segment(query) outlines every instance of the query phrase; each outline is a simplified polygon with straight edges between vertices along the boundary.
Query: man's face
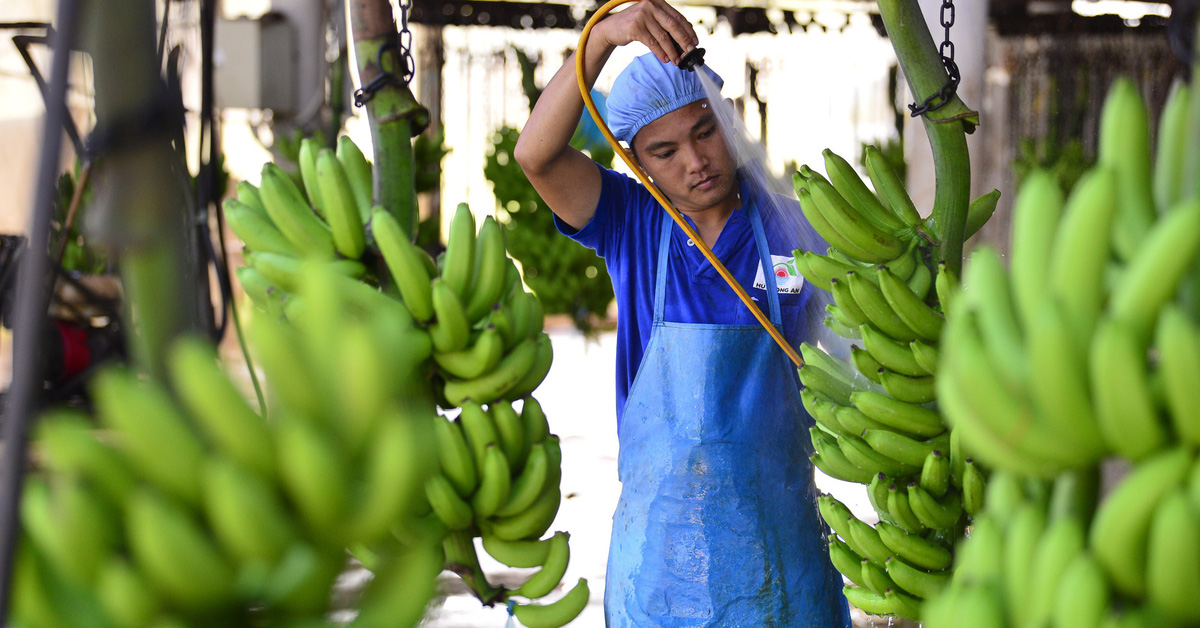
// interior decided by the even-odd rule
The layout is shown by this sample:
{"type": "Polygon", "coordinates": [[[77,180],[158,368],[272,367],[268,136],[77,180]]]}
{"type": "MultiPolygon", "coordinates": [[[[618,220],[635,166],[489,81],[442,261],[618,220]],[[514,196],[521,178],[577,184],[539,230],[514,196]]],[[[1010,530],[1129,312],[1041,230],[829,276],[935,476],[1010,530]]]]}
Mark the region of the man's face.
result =
{"type": "Polygon", "coordinates": [[[686,212],[696,212],[717,208],[737,208],[739,201],[736,195],[736,164],[721,135],[715,114],[704,99],[671,112],[644,126],[634,138],[635,156],[645,171],[680,210],[686,212]]]}

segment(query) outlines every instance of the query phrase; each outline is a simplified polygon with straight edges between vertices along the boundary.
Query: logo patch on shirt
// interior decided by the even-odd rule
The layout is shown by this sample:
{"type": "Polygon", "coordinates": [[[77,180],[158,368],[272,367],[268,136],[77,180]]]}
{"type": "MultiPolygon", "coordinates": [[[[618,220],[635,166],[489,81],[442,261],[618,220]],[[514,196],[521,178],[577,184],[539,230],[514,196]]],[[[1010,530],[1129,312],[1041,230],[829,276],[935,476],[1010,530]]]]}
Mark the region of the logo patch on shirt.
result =
{"type": "MultiPolygon", "coordinates": [[[[794,258],[789,256],[771,255],[771,259],[778,292],[786,294],[799,294],[804,286],[804,278],[796,270],[794,258]]],[[[753,287],[757,289],[765,289],[766,285],[763,269],[760,263],[757,269],[753,287]]]]}

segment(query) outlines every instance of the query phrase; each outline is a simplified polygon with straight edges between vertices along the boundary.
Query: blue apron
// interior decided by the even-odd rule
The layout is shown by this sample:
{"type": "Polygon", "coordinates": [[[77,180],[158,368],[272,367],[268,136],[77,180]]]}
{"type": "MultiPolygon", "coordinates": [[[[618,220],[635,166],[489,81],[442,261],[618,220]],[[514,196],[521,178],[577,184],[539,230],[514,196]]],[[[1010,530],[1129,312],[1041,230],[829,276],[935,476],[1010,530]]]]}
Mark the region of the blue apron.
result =
{"type": "MultiPolygon", "coordinates": [[[[848,605],[841,593],[842,579],[829,562],[815,499],[808,434],[795,369],[765,329],[758,325],[683,324],[663,321],[672,220],[663,220],[659,247],[652,333],[629,395],[619,429],[619,477],[623,486],[614,521],[606,578],[605,615],[608,627],[749,627],[848,628],[850,624],[848,605]]],[[[771,321],[779,328],[781,322],[778,293],[770,283],[773,266],[756,205],[747,203],[765,279],[771,321]]]]}

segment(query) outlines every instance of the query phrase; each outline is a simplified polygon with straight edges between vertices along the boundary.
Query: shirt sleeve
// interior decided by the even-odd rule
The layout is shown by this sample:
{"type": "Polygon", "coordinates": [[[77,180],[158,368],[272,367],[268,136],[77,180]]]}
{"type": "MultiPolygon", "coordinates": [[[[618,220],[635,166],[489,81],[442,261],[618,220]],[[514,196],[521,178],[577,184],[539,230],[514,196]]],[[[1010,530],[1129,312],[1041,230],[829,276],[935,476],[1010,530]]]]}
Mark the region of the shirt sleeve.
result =
{"type": "Polygon", "coordinates": [[[560,232],[588,248],[592,249],[601,257],[607,260],[620,256],[620,243],[623,239],[630,214],[641,201],[638,191],[642,187],[628,176],[603,167],[597,164],[601,175],[601,191],[593,217],[583,228],[576,230],[555,215],[554,222],[560,232]]]}

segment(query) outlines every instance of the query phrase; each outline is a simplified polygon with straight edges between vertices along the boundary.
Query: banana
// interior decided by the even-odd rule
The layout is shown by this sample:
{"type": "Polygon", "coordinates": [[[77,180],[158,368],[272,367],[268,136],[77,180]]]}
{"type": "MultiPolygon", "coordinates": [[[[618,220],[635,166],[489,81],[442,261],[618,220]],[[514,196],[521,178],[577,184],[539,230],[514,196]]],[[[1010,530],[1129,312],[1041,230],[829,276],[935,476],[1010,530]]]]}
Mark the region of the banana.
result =
{"type": "Polygon", "coordinates": [[[874,188],[886,205],[908,225],[914,227],[918,226],[922,223],[922,219],[913,202],[909,196],[901,179],[877,147],[873,146],[867,146],[864,151],[864,159],[868,175],[874,188]]]}
{"type": "Polygon", "coordinates": [[[71,579],[72,583],[91,587],[105,562],[118,548],[118,540],[122,533],[116,507],[97,494],[94,489],[80,478],[56,478],[50,506],[58,542],[56,549],[60,551],[60,555],[51,555],[60,573],[71,579]]]}
{"type": "MultiPolygon", "coordinates": [[[[824,317],[823,324],[834,333],[841,337],[851,339],[857,339],[860,337],[856,327],[849,326],[839,321],[834,315],[824,317]]],[[[832,308],[834,310],[838,309],[832,304],[828,304],[827,310],[832,308]]]]}
{"type": "Polygon", "coordinates": [[[329,225],[336,250],[348,259],[357,259],[363,255],[366,239],[363,216],[360,211],[347,175],[332,149],[324,148],[319,151],[315,160],[315,174],[319,179],[320,206],[329,225]]]}
{"type": "Polygon", "coordinates": [[[479,485],[471,501],[472,507],[477,517],[482,518],[490,517],[502,506],[507,502],[511,489],[511,477],[508,462],[503,452],[496,443],[491,443],[486,447],[482,461],[479,485]]]}
{"type": "MultiPolygon", "coordinates": [[[[938,449],[934,449],[928,454],[923,462],[919,480],[920,485],[934,497],[939,498],[944,496],[949,487],[951,471],[950,459],[938,449]]],[[[948,448],[948,439],[946,445],[948,448]]]]}
{"type": "Polygon", "coordinates": [[[1162,306],[1175,295],[1180,282],[1192,266],[1200,247],[1200,196],[1182,202],[1159,220],[1145,236],[1142,246],[1137,249],[1112,292],[1107,313],[1126,322],[1140,341],[1148,341],[1162,306]]]}
{"type": "Polygon", "coordinates": [[[851,385],[818,367],[806,362],[798,369],[799,379],[804,386],[824,395],[841,405],[849,405],[854,389],[851,385]]]}
{"type": "Polygon", "coordinates": [[[437,592],[438,576],[445,562],[445,553],[439,543],[426,541],[402,548],[392,554],[368,585],[363,595],[359,613],[351,625],[367,627],[380,626],[414,626],[420,623],[431,600],[437,592]]]}
{"type": "Polygon", "coordinates": [[[893,339],[907,343],[918,338],[918,334],[908,327],[892,308],[883,295],[879,287],[857,272],[847,274],[847,280],[852,296],[870,323],[893,339]]]}
{"type": "Polygon", "coordinates": [[[937,530],[945,530],[952,529],[963,515],[964,510],[961,494],[955,491],[949,491],[943,501],[939,502],[916,482],[910,482],[908,486],[908,494],[910,507],[917,518],[924,526],[937,530]]]}
{"type": "Polygon", "coordinates": [[[539,570],[527,579],[523,584],[511,591],[512,595],[522,596],[530,599],[543,597],[553,591],[560,583],[566,571],[569,561],[570,552],[568,543],[569,534],[565,532],[557,532],[549,538],[547,555],[539,570]]]}
{"type": "Polygon", "coordinates": [[[920,441],[890,430],[882,429],[865,429],[861,437],[874,449],[894,459],[914,467],[924,467],[927,458],[933,451],[946,448],[949,444],[949,433],[945,433],[926,441],[920,441]]]}
{"type": "Polygon", "coordinates": [[[1200,584],[1200,513],[1190,500],[1182,487],[1178,487],[1161,499],[1155,510],[1149,529],[1146,556],[1146,589],[1149,603],[1182,624],[1194,624],[1200,620],[1200,610],[1196,606],[1192,597],[1200,584]]]}
{"type": "Polygon", "coordinates": [[[271,220],[262,202],[260,191],[258,187],[246,181],[240,181],[236,186],[236,199],[260,217],[266,220],[271,220]]]}
{"type": "Polygon", "coordinates": [[[854,606],[871,615],[901,616],[905,611],[898,597],[877,594],[865,587],[857,587],[845,586],[842,591],[845,598],[854,606]]]}
{"type": "Polygon", "coordinates": [[[269,425],[249,407],[241,393],[218,364],[218,357],[211,344],[197,338],[185,338],[176,342],[169,352],[170,380],[180,398],[190,411],[197,425],[221,452],[268,480],[274,477],[276,463],[269,425]]]}
{"type": "Polygon", "coordinates": [[[1184,480],[1193,462],[1193,456],[1185,447],[1175,447],[1155,454],[1139,463],[1107,496],[1097,511],[1091,524],[1088,539],[1091,552],[1103,567],[1116,590],[1129,596],[1140,597],[1146,595],[1146,538],[1159,502],[1184,480]]]}
{"type": "Polygon", "coordinates": [[[904,282],[908,288],[919,300],[924,301],[928,296],[933,286],[933,276],[929,267],[922,262],[916,265],[911,276],[904,282]]]}
{"type": "Polygon", "coordinates": [[[882,364],[872,356],[869,351],[856,345],[851,345],[850,349],[851,355],[851,362],[855,366],[856,370],[870,381],[877,384],[879,383],[879,376],[878,371],[883,368],[882,364]]]}
{"type": "Polygon", "coordinates": [[[123,504],[139,482],[129,467],[128,458],[120,454],[109,445],[96,438],[94,434],[94,421],[71,410],[57,409],[41,414],[36,429],[36,446],[46,467],[56,473],[70,476],[75,475],[86,477],[99,489],[112,504],[123,504]]]}
{"type": "Polygon", "coordinates": [[[847,544],[837,539],[836,535],[830,535],[827,540],[830,560],[834,567],[849,580],[859,586],[866,586],[863,581],[862,572],[863,559],[856,554],[847,544]]]}
{"type": "Polygon", "coordinates": [[[326,217],[325,208],[321,194],[320,182],[317,173],[317,156],[321,148],[321,142],[315,138],[310,137],[300,141],[297,163],[299,167],[301,183],[304,194],[318,215],[326,217]]]}
{"type": "Polygon", "coordinates": [[[463,379],[472,379],[481,376],[494,369],[504,355],[504,340],[494,326],[488,325],[479,335],[473,344],[461,350],[447,353],[434,353],[433,358],[440,368],[456,378],[463,379]]]}
{"type": "Polygon", "coordinates": [[[964,508],[968,515],[974,517],[983,512],[985,505],[986,483],[982,472],[972,459],[968,458],[964,460],[962,476],[962,500],[964,508]]]}
{"type": "Polygon", "coordinates": [[[1019,626],[1031,625],[1031,607],[1023,602],[1029,599],[1030,576],[1032,572],[1034,558],[1038,543],[1043,536],[1046,524],[1046,513],[1043,507],[1031,501],[1023,501],[1017,505],[1004,531],[1004,549],[1002,569],[1005,597],[1009,602],[1008,606],[1010,623],[1019,626]]]}
{"type": "MultiPolygon", "coordinates": [[[[882,368],[907,376],[924,376],[931,374],[917,362],[909,343],[896,341],[872,325],[868,324],[860,327],[860,333],[864,347],[874,360],[879,363],[882,368]]],[[[875,376],[879,377],[878,368],[875,376]]]]}
{"type": "Polygon", "coordinates": [[[503,400],[491,403],[490,408],[497,431],[499,444],[507,459],[510,466],[515,474],[522,470],[531,445],[525,434],[525,427],[520,417],[509,401],[503,400]]]}
{"type": "Polygon", "coordinates": [[[1195,385],[1200,379],[1200,332],[1180,307],[1169,303],[1159,318],[1155,345],[1159,356],[1158,372],[1162,377],[1166,406],[1169,410],[1168,415],[1180,440],[1193,446],[1200,445],[1200,394],[1195,385]]]}
{"type": "Polygon", "coordinates": [[[437,450],[442,472],[452,484],[459,495],[465,498],[474,493],[478,483],[478,478],[475,457],[466,441],[459,421],[440,420],[435,423],[435,434],[437,450]]]}
{"type": "Polygon", "coordinates": [[[190,505],[199,505],[201,492],[200,464],[205,455],[202,443],[165,391],[155,384],[141,384],[133,374],[123,370],[109,369],[96,375],[92,390],[102,424],[117,432],[122,453],[132,466],[147,480],[168,494],[190,505]]]}
{"type": "Polygon", "coordinates": [[[800,352],[804,363],[812,365],[826,372],[847,384],[853,384],[858,377],[850,365],[826,353],[822,350],[808,342],[802,342],[800,346],[800,352]]]}
{"type": "Polygon", "coordinates": [[[367,446],[358,497],[350,506],[350,515],[345,526],[347,538],[370,544],[387,537],[391,529],[414,509],[421,499],[424,482],[432,472],[434,460],[423,444],[429,442],[434,421],[446,422],[430,413],[428,417],[405,416],[404,412],[396,412],[380,422],[367,446]]]}
{"type": "Polygon", "coordinates": [[[1007,625],[1004,621],[1004,605],[999,593],[993,586],[983,585],[957,588],[952,587],[946,592],[924,605],[922,609],[922,623],[928,628],[953,628],[961,626],[970,626],[974,628],[1003,628],[1007,625]]]}
{"type": "Polygon", "coordinates": [[[874,526],[881,539],[897,557],[901,558],[907,563],[928,571],[941,571],[949,568],[952,564],[953,556],[949,550],[920,536],[908,533],[896,526],[885,522],[881,522],[874,526]]]}
{"type": "Polygon", "coordinates": [[[230,228],[250,251],[272,252],[299,257],[305,253],[285,237],[268,218],[257,213],[237,199],[229,198],[223,204],[224,214],[230,228]]]}
{"type": "Polygon", "coordinates": [[[538,340],[528,339],[509,352],[491,372],[472,380],[451,380],[445,384],[445,396],[452,405],[459,405],[468,400],[479,402],[487,402],[502,398],[511,390],[515,388],[535,366],[541,352],[538,340]]]}
{"type": "Polygon", "coordinates": [[[929,527],[922,523],[913,511],[910,504],[907,492],[903,486],[893,483],[888,486],[887,508],[890,516],[903,531],[910,534],[920,534],[926,531],[929,527]]]}
{"type": "Polygon", "coordinates": [[[885,564],[887,573],[894,582],[901,588],[919,598],[925,599],[934,597],[942,591],[949,585],[952,575],[952,571],[945,571],[938,573],[932,573],[920,570],[897,557],[893,556],[885,564]]]}
{"type": "MultiPolygon", "coordinates": [[[[1001,593],[1004,544],[1003,528],[995,518],[986,515],[972,519],[971,525],[971,536],[956,548],[954,579],[958,582],[997,588],[997,593],[1001,593]]],[[[1004,615],[1002,611],[997,617],[1002,619],[1004,615]]]]}
{"type": "MultiPolygon", "coordinates": [[[[259,272],[273,284],[290,293],[298,292],[305,279],[305,273],[313,268],[305,260],[276,253],[264,252],[248,252],[243,255],[247,264],[259,272]]],[[[366,270],[363,264],[355,260],[342,260],[320,261],[320,268],[326,268],[344,276],[358,279],[364,276],[366,270]]]]}
{"type": "Polygon", "coordinates": [[[357,207],[364,221],[373,214],[373,178],[372,165],[364,154],[350,137],[342,134],[338,139],[336,145],[336,156],[342,165],[353,192],[357,207]]]}
{"type": "Polygon", "coordinates": [[[814,199],[809,187],[796,187],[797,192],[803,214],[815,230],[836,249],[857,260],[881,262],[894,257],[881,257],[878,253],[867,248],[857,240],[845,237],[830,224],[814,199]]]}
{"type": "Polygon", "coordinates": [[[532,340],[535,344],[536,353],[534,361],[523,377],[502,394],[504,400],[513,401],[530,394],[537,389],[547,376],[552,365],[553,357],[553,347],[549,335],[539,332],[537,337],[532,340]]]}
{"type": "Polygon", "coordinates": [[[295,614],[317,615],[328,611],[328,595],[335,580],[346,564],[345,551],[341,546],[321,552],[303,542],[298,542],[288,549],[283,558],[270,571],[267,577],[267,584],[262,596],[267,604],[295,614]]]}
{"type": "Polygon", "coordinates": [[[270,161],[263,166],[260,188],[260,194],[264,207],[272,222],[287,239],[306,256],[330,260],[334,255],[334,244],[332,234],[328,226],[316,215],[297,187],[283,170],[270,161]]]}
{"type": "Polygon", "coordinates": [[[943,262],[939,262],[937,271],[934,282],[938,305],[943,315],[949,315],[951,311],[951,305],[955,301],[961,289],[958,279],[954,272],[943,262]]]}
{"type": "Polygon", "coordinates": [[[861,572],[860,576],[867,588],[879,595],[884,595],[886,591],[890,590],[896,586],[883,567],[874,564],[869,560],[865,558],[860,560],[861,572]]]}
{"type": "Polygon", "coordinates": [[[1101,568],[1089,554],[1083,552],[1074,558],[1065,570],[1060,578],[1051,617],[1053,625],[1057,627],[1099,628],[1103,625],[1111,605],[1111,593],[1106,579],[1101,568]]]}
{"type": "Polygon", "coordinates": [[[492,306],[498,301],[506,285],[505,281],[507,270],[504,235],[504,228],[490,215],[483,220],[476,239],[475,266],[472,275],[474,279],[470,287],[466,301],[466,309],[469,320],[473,323],[478,321],[490,311],[492,306]]]}
{"type": "Polygon", "coordinates": [[[813,283],[823,284],[824,289],[831,291],[829,285],[833,279],[842,279],[848,272],[859,270],[865,273],[874,281],[875,275],[874,268],[861,266],[857,264],[850,263],[811,251],[801,251],[797,249],[797,259],[802,258],[812,272],[816,279],[813,283]]]}
{"type": "Polygon", "coordinates": [[[1085,553],[1086,535],[1082,522],[1074,517],[1066,516],[1050,521],[1034,552],[1029,579],[1027,603],[1030,620],[1035,625],[1048,621],[1054,609],[1055,599],[1063,573],[1076,557],[1085,553]]]}
{"type": "Polygon", "coordinates": [[[495,517],[507,517],[515,515],[529,508],[542,493],[548,480],[554,476],[550,468],[550,461],[546,446],[542,444],[532,446],[520,475],[512,481],[508,499],[506,503],[496,510],[495,517]]]}
{"type": "Polygon", "coordinates": [[[431,274],[426,268],[423,258],[425,254],[414,246],[396,219],[383,209],[377,208],[371,212],[371,230],[390,273],[404,303],[416,320],[427,323],[433,316],[431,274]]]}
{"type": "Polygon", "coordinates": [[[235,270],[239,285],[252,302],[273,317],[280,318],[284,316],[284,293],[273,285],[258,271],[248,266],[239,266],[235,270]]]}
{"type": "Polygon", "coordinates": [[[805,388],[800,391],[801,402],[806,411],[814,420],[817,426],[835,435],[847,432],[836,419],[833,411],[834,405],[828,397],[809,388],[805,388]]]}
{"type": "Polygon", "coordinates": [[[888,304],[905,326],[912,330],[923,340],[935,342],[939,339],[944,320],[942,316],[930,307],[885,266],[879,268],[878,277],[880,290],[888,304]]]}
{"type": "Polygon", "coordinates": [[[552,523],[557,513],[561,500],[561,494],[558,482],[548,483],[541,495],[528,509],[514,515],[489,519],[486,523],[485,532],[503,540],[513,541],[538,537],[545,533],[552,523]]]}
{"type": "Polygon", "coordinates": [[[234,572],[212,541],[191,515],[175,503],[148,491],[141,491],[133,495],[127,507],[126,517],[127,535],[132,556],[150,586],[173,603],[193,611],[214,611],[233,602],[234,572]]]}
{"type": "Polygon", "coordinates": [[[274,486],[229,458],[213,457],[206,462],[204,468],[204,510],[216,540],[227,554],[240,563],[259,561],[274,564],[295,539],[296,533],[290,514],[284,508],[274,486]]]}
{"type": "Polygon", "coordinates": [[[806,258],[807,252],[798,248],[793,250],[793,262],[799,274],[808,282],[823,290],[828,291],[831,289],[828,278],[816,274],[806,258]]]}
{"type": "Polygon", "coordinates": [[[521,418],[524,425],[527,439],[531,445],[543,442],[550,436],[550,430],[546,416],[539,402],[533,396],[528,396],[523,399],[523,404],[521,412],[521,418]]]}
{"type": "Polygon", "coordinates": [[[445,476],[440,474],[435,474],[426,481],[425,488],[426,496],[435,515],[450,530],[462,530],[467,528],[472,524],[474,517],[470,504],[458,495],[455,488],[445,476]]]}
{"type": "Polygon", "coordinates": [[[872,476],[871,472],[851,462],[842,452],[838,445],[840,439],[836,439],[817,428],[813,427],[809,431],[814,448],[821,464],[818,468],[831,477],[844,481],[865,484],[869,482],[872,476]]]}
{"type": "Polygon", "coordinates": [[[1100,322],[1092,342],[1090,358],[1090,376],[1098,426],[1108,447],[1119,454],[1136,461],[1148,456],[1167,443],[1168,435],[1164,425],[1160,421],[1147,373],[1145,349],[1136,338],[1136,331],[1122,320],[1111,319],[1100,322]],[[1113,391],[1112,386],[1120,387],[1113,391]]]}
{"type": "Polygon", "coordinates": [[[818,510],[822,518],[837,535],[846,542],[856,555],[861,557],[865,554],[858,546],[851,535],[848,520],[854,516],[845,504],[828,494],[824,494],[817,497],[818,510]]]}
{"type": "Polygon", "coordinates": [[[1112,170],[1117,176],[1117,215],[1113,234],[1116,253],[1123,260],[1129,260],[1141,245],[1157,214],[1154,204],[1151,170],[1150,132],[1147,109],[1137,88],[1129,78],[1119,77],[1113,83],[1102,107],[1097,140],[1097,163],[1112,170]]]}
{"type": "Polygon", "coordinates": [[[586,606],[590,594],[586,578],[580,578],[577,583],[568,593],[558,600],[547,605],[525,604],[516,604],[513,609],[514,614],[520,622],[529,628],[557,628],[566,624],[575,619],[586,606]]]}
{"type": "Polygon", "coordinates": [[[469,341],[469,324],[459,296],[443,278],[439,277],[432,280],[431,291],[432,304],[435,318],[429,329],[429,333],[436,353],[449,353],[463,350],[469,341]]]}
{"type": "Polygon", "coordinates": [[[482,404],[472,401],[465,401],[461,406],[462,410],[458,418],[480,475],[481,482],[488,447],[494,445],[498,446],[500,442],[498,431],[490,410],[484,408],[482,404]]]}
{"type": "MultiPolygon", "coordinates": [[[[1031,319],[1036,307],[1047,291],[1048,276],[1046,272],[1064,204],[1064,198],[1056,176],[1047,170],[1038,169],[1030,173],[1020,187],[1013,208],[1010,260],[1012,279],[1011,283],[1014,307],[1021,320],[1027,321],[1031,319]]],[[[969,270],[963,281],[968,290],[973,289],[974,283],[969,270]]],[[[973,263],[978,257],[977,253],[973,258],[973,263]]]]}
{"type": "Polygon", "coordinates": [[[467,291],[470,286],[475,265],[476,231],[474,215],[465,203],[460,203],[451,220],[442,273],[442,278],[464,302],[468,295],[467,291]]]}
{"type": "Polygon", "coordinates": [[[883,473],[876,473],[867,487],[867,494],[869,502],[879,516],[881,522],[893,523],[897,520],[888,509],[889,488],[894,484],[893,480],[883,473]]]}
{"type": "Polygon", "coordinates": [[[1107,448],[1097,423],[1089,382],[1087,346],[1073,342],[1072,327],[1059,304],[1052,298],[1047,298],[1027,328],[1025,351],[1028,355],[1028,391],[1037,413],[1038,420],[1045,422],[1051,430],[1068,438],[1072,450],[1086,455],[1081,462],[1098,461],[1105,453],[1107,448]]]}
{"type": "MultiPolygon", "coordinates": [[[[920,467],[901,462],[877,451],[859,437],[845,436],[837,439],[840,450],[844,453],[847,460],[871,474],[882,472],[891,476],[907,476],[919,471],[920,467]]],[[[867,476],[868,483],[871,476],[867,476]]]]}
{"type": "Polygon", "coordinates": [[[884,565],[889,557],[895,554],[883,543],[875,529],[869,525],[853,516],[849,516],[847,523],[851,536],[854,541],[852,548],[858,547],[862,549],[862,556],[879,566],[884,565]]]}
{"type": "MultiPolygon", "coordinates": [[[[484,550],[493,558],[505,565],[516,568],[529,568],[541,566],[546,562],[550,549],[551,541],[554,537],[538,540],[517,540],[513,541],[503,540],[484,533],[481,539],[484,550]]],[[[565,533],[556,533],[555,536],[565,533]]]]}
{"type": "MultiPolygon", "coordinates": [[[[1027,358],[1025,352],[1015,349],[1025,345],[1021,322],[1031,320],[1036,306],[1044,295],[1044,289],[1024,297],[1037,300],[1030,303],[1013,302],[1018,295],[1018,276],[1014,271],[1011,280],[996,249],[985,245],[975,250],[966,269],[963,284],[968,307],[975,315],[984,349],[1006,385],[1018,390],[1023,386],[1027,376],[1027,358]]],[[[1044,259],[1037,271],[1044,273],[1044,259]]]]}
{"type": "Polygon", "coordinates": [[[931,437],[941,434],[946,428],[937,412],[926,408],[894,399],[884,395],[868,391],[855,391],[850,397],[850,403],[869,418],[901,431],[918,436],[931,437]]]}
{"type": "MultiPolygon", "coordinates": [[[[852,271],[840,279],[831,279],[831,292],[835,303],[827,305],[826,310],[835,317],[838,322],[848,327],[856,328],[871,321],[857,302],[849,287],[848,277],[856,272],[852,271]]],[[[853,337],[858,337],[857,330],[853,337]]]]}
{"type": "Polygon", "coordinates": [[[123,558],[113,558],[101,571],[97,578],[95,587],[96,597],[114,623],[121,628],[133,628],[149,625],[151,621],[161,610],[162,601],[153,592],[143,576],[123,558]]]}
{"type": "Polygon", "coordinates": [[[863,182],[855,170],[846,160],[829,149],[825,149],[822,153],[829,181],[835,190],[865,218],[885,233],[894,233],[904,228],[904,224],[895,213],[887,209],[863,182]]]}
{"type": "MultiPolygon", "coordinates": [[[[1048,277],[1048,288],[1061,305],[1068,321],[1072,339],[1081,347],[1086,347],[1105,301],[1103,273],[1095,271],[1107,263],[1111,254],[1113,220],[1116,213],[1116,176],[1111,170],[1098,166],[1087,172],[1076,185],[1064,209],[1064,214],[1051,248],[1047,266],[1043,271],[1048,277]]],[[[1039,315],[1040,306],[1030,308],[1030,314],[1035,318],[1039,315]]]]}
{"type": "Polygon", "coordinates": [[[931,375],[912,377],[897,373],[884,369],[879,372],[880,382],[886,392],[899,401],[915,404],[924,404],[936,400],[935,378],[931,375]]]}
{"type": "Polygon", "coordinates": [[[349,469],[337,442],[312,425],[294,419],[277,423],[274,428],[280,479],[287,494],[310,529],[320,534],[334,534],[346,513],[349,469]],[[313,473],[313,469],[320,469],[322,473],[313,473]]]}
{"type": "Polygon", "coordinates": [[[963,241],[968,240],[983,227],[993,214],[997,206],[1001,194],[999,190],[995,189],[974,199],[969,203],[965,225],[963,241]]]}
{"type": "Polygon", "coordinates": [[[1153,185],[1154,197],[1159,213],[1163,213],[1175,205],[1181,197],[1183,172],[1188,147],[1187,136],[1188,114],[1193,96],[1187,84],[1178,79],[1173,82],[1160,115],[1153,172],[1153,185]]]}

